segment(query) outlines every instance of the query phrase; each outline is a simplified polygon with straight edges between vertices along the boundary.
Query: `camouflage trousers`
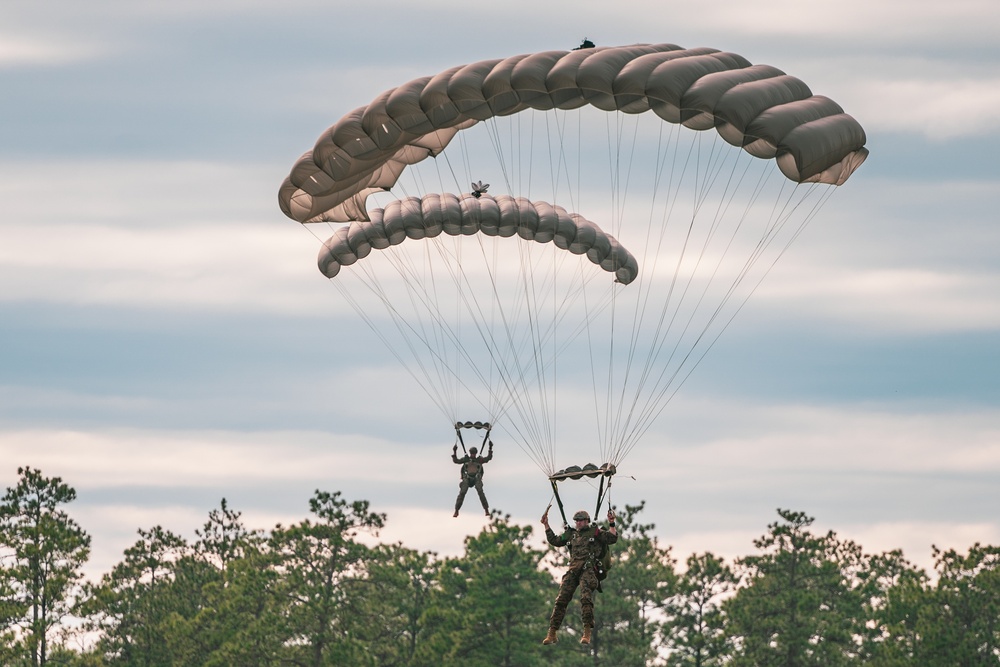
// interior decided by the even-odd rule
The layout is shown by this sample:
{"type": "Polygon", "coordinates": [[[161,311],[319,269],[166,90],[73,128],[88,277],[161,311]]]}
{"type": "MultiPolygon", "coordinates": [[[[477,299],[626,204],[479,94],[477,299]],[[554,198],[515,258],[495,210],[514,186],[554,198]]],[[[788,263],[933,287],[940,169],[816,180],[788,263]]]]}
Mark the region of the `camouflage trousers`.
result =
{"type": "Polygon", "coordinates": [[[581,590],[580,602],[582,614],[582,622],[585,627],[593,627],[594,623],[593,602],[593,595],[599,583],[593,567],[584,567],[582,564],[576,567],[571,567],[563,576],[560,588],[550,619],[550,628],[559,629],[564,619],[567,607],[578,586],[581,590]]]}
{"type": "Polygon", "coordinates": [[[470,480],[463,476],[460,483],[460,491],[456,501],[455,510],[457,511],[461,508],[470,485],[470,481],[472,481],[480,500],[484,510],[489,511],[488,503],[484,493],[481,477],[476,477],[470,480]]]}

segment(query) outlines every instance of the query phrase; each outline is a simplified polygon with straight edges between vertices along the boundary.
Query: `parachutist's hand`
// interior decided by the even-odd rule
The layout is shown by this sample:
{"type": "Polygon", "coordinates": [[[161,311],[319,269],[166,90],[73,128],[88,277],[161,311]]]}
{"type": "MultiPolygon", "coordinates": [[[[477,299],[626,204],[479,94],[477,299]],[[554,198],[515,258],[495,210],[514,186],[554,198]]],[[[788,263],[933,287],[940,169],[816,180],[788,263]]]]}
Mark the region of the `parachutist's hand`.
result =
{"type": "Polygon", "coordinates": [[[614,526],[615,522],[615,515],[613,511],[609,509],[607,517],[610,524],[610,525],[614,526]]]}
{"type": "Polygon", "coordinates": [[[546,508],[545,512],[541,518],[541,522],[546,529],[550,528],[549,527],[548,516],[549,509],[551,508],[551,504],[546,508]]]}

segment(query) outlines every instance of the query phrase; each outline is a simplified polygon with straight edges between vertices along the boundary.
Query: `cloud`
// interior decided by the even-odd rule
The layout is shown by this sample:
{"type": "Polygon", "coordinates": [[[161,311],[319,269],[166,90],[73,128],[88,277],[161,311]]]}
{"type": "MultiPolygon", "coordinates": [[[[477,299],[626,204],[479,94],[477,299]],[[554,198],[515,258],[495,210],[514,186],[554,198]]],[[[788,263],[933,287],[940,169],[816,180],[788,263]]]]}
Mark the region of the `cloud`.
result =
{"type": "Polygon", "coordinates": [[[963,63],[956,63],[947,71],[927,71],[915,65],[902,71],[897,67],[885,67],[885,61],[870,62],[860,70],[869,73],[855,80],[849,112],[862,120],[868,131],[917,133],[938,144],[960,137],[976,136],[1000,131],[1000,116],[995,112],[1000,103],[1000,78],[988,72],[970,73],[963,63]]]}
{"type": "Polygon", "coordinates": [[[97,59],[108,55],[108,47],[103,44],[86,41],[77,36],[68,35],[43,37],[8,34],[0,34],[0,71],[18,68],[63,66],[97,59]]]}
{"type": "Polygon", "coordinates": [[[320,471],[350,471],[353,479],[385,484],[404,472],[428,476],[436,466],[416,455],[411,447],[385,442],[368,436],[298,432],[257,433],[198,431],[154,431],[130,429],[112,429],[96,431],[31,429],[0,432],[0,453],[3,460],[40,469],[50,476],[61,476],[69,483],[81,489],[108,487],[215,487],[235,478],[242,484],[310,479],[320,471]],[[406,461],[405,465],[390,463],[372,467],[370,457],[372,450],[381,450],[389,462],[406,461]]]}
{"type": "Polygon", "coordinates": [[[0,164],[4,242],[0,252],[0,299],[10,301],[42,301],[88,305],[122,305],[144,309],[160,307],[309,313],[320,303],[329,303],[327,286],[315,267],[315,254],[321,242],[308,231],[282,217],[272,197],[281,179],[267,169],[212,163],[137,161],[132,162],[99,161],[78,163],[0,164]]]}
{"type": "MultiPolygon", "coordinates": [[[[1000,291],[1000,274],[977,272],[951,272],[914,269],[888,269],[860,270],[828,269],[797,274],[796,278],[770,281],[755,294],[755,305],[763,309],[794,310],[800,320],[807,318],[838,322],[846,326],[861,327],[881,335],[892,333],[933,333],[1000,329],[1000,311],[996,307],[996,296],[1000,291]]],[[[784,277],[796,274],[789,271],[784,277]]]]}
{"type": "MultiPolygon", "coordinates": [[[[723,555],[747,554],[753,537],[763,533],[776,507],[802,510],[872,551],[901,547],[927,555],[927,544],[965,549],[972,540],[996,540],[998,525],[987,509],[995,505],[996,486],[988,483],[1000,470],[1000,413],[992,411],[917,412],[793,405],[768,406],[682,396],[621,466],[611,499],[620,506],[647,500],[645,520],[657,523],[657,534],[682,558],[692,551],[712,550],[723,555]],[[958,504],[979,508],[955,523],[945,508],[958,504]]],[[[483,518],[473,497],[458,521],[450,518],[450,505],[458,488],[447,441],[430,446],[357,434],[313,431],[175,431],[140,429],[52,430],[36,428],[0,431],[0,460],[11,462],[0,484],[13,485],[16,465],[30,465],[79,489],[87,530],[114,536],[116,547],[133,538],[135,528],[159,524],[185,535],[202,524],[209,509],[224,495],[252,526],[268,529],[277,521],[296,521],[307,516],[306,500],[312,488],[342,490],[348,499],[369,499],[373,510],[389,514],[389,524],[381,540],[451,555],[460,552],[463,536],[477,531],[483,518]]],[[[514,514],[515,520],[533,525],[551,496],[546,480],[510,442],[501,439],[488,472],[487,495],[492,505],[514,514]]],[[[593,503],[593,484],[582,482],[561,485],[567,506],[593,503]]],[[[560,448],[559,461],[579,463],[588,457],[588,446],[560,448]]]]}

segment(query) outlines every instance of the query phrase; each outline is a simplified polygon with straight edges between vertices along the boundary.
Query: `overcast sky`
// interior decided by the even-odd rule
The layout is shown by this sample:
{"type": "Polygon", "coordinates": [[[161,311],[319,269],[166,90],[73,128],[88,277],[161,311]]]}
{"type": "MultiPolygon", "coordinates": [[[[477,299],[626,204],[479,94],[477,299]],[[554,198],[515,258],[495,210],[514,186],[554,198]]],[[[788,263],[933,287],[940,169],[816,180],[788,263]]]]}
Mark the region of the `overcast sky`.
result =
{"type": "MultiPolygon", "coordinates": [[[[0,15],[0,488],[15,485],[19,465],[61,477],[79,492],[70,514],[94,537],[91,573],[106,572],[142,529],[158,524],[189,537],[224,496],[256,528],[300,520],[315,488],[369,501],[389,518],[383,538],[447,554],[461,553],[463,537],[484,525],[473,497],[458,520],[451,517],[458,475],[449,458],[454,435],[415,385],[385,359],[359,359],[355,337],[363,330],[335,305],[337,295],[315,268],[316,240],[278,210],[276,190],[298,156],[334,121],[389,88],[470,61],[575,46],[586,36],[600,45],[664,42],[729,50],[793,74],[838,102],[865,126],[871,156],[794,245],[632,455],[615,488],[616,504],[647,502],[644,518],[679,558],[708,549],[727,556],[749,553],[779,507],[803,511],[872,552],[899,547],[913,561],[930,566],[931,545],[964,550],[976,541],[1000,544],[1000,191],[1000,5],[994,0],[847,0],[834,4],[728,0],[711,5],[653,2],[402,2],[119,0],[4,1],[0,15]]],[[[550,498],[548,483],[521,451],[500,441],[485,484],[491,503],[521,523],[535,523],[550,498]]]]}

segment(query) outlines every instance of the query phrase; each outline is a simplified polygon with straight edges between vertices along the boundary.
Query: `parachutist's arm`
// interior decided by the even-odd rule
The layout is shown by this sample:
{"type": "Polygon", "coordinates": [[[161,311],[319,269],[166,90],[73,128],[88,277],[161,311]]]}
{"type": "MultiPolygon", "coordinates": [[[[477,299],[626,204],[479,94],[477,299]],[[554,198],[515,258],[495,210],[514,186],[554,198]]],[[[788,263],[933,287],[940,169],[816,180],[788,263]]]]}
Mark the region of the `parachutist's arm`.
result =
{"type": "Polygon", "coordinates": [[[616,526],[616,518],[612,509],[609,509],[607,516],[609,527],[608,531],[604,533],[605,537],[605,544],[614,544],[618,538],[616,526]]]}
{"type": "Polygon", "coordinates": [[[567,544],[567,540],[565,534],[557,535],[552,531],[551,527],[547,527],[545,532],[546,534],[546,539],[549,544],[556,547],[562,547],[567,544]]]}
{"type": "Polygon", "coordinates": [[[489,462],[493,457],[493,445],[492,441],[489,441],[489,446],[488,455],[482,459],[483,464],[484,463],[489,462]]]}
{"type": "Polygon", "coordinates": [[[541,518],[541,522],[545,529],[546,540],[552,545],[559,547],[564,546],[566,543],[564,536],[556,536],[549,525],[548,518],[548,514],[551,504],[550,504],[541,518]]]}
{"type": "Polygon", "coordinates": [[[459,459],[457,456],[457,444],[453,449],[452,459],[455,464],[461,464],[465,462],[463,456],[463,459],[459,459]]]}
{"type": "Polygon", "coordinates": [[[548,521],[548,507],[545,513],[542,517],[541,522],[545,528],[546,541],[553,546],[560,547],[567,545],[567,541],[565,533],[557,536],[551,528],[548,521]]]}

